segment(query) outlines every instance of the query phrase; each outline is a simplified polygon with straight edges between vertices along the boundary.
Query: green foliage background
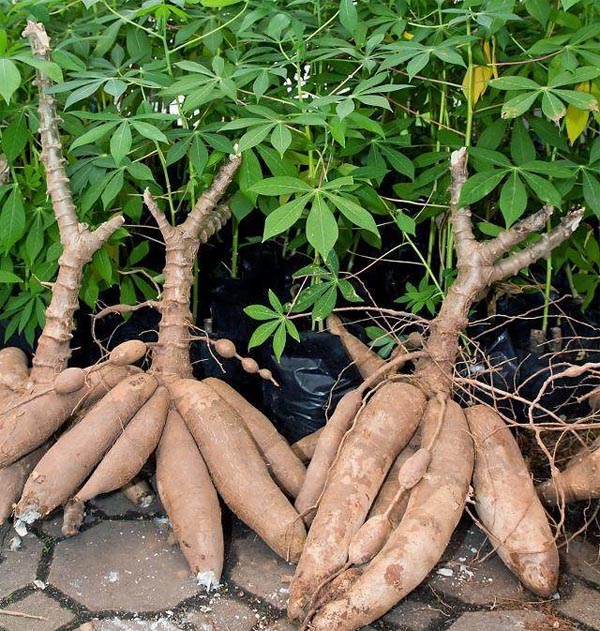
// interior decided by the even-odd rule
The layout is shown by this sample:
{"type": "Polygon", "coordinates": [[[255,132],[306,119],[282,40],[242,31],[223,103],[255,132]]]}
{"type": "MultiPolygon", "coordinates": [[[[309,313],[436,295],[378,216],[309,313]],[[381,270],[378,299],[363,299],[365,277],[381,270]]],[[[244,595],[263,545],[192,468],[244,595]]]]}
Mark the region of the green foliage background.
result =
{"type": "Polygon", "coordinates": [[[19,330],[32,342],[43,317],[60,250],[39,158],[34,60],[20,34],[28,18],[43,22],[54,44],[53,62],[42,67],[56,82],[54,90],[63,113],[65,155],[81,219],[95,225],[117,210],[124,212],[130,228],[120,230],[98,254],[86,272],[81,298],[93,308],[101,290],[118,283],[123,303],[155,296],[161,271],[149,267],[145,240],[132,247],[127,232],[144,220],[140,192],[149,185],[174,221],[209,183],[224,154],[243,152],[243,165],[232,188],[234,270],[239,223],[251,214],[264,216],[263,239],[278,239],[284,252],[303,251],[313,263],[297,271],[303,288],[290,305],[271,293],[269,306],[251,305],[246,312],[260,322],[250,345],[271,339],[279,355],[288,336],[299,337],[290,314],[310,310],[316,322],[327,316],[339,300],[361,301],[349,279],[352,254],[361,240],[378,247],[381,225],[394,222],[400,242],[417,249],[417,242],[429,244],[416,253],[423,264],[423,279],[397,298],[414,311],[434,312],[453,275],[452,235],[445,221],[450,150],[468,144],[471,174],[462,201],[472,204],[480,234],[493,235],[544,203],[556,206],[555,220],[570,207],[585,204],[587,217],[571,242],[557,251],[548,266],[548,287],[552,273],[562,268],[585,305],[593,301],[599,282],[600,151],[598,105],[600,66],[599,2],[592,0],[474,0],[449,3],[431,0],[292,0],[187,0],[133,2],[110,0],[1,2],[0,31],[0,77],[1,149],[8,161],[9,181],[0,187],[0,309],[8,323],[6,337],[19,330]]]}

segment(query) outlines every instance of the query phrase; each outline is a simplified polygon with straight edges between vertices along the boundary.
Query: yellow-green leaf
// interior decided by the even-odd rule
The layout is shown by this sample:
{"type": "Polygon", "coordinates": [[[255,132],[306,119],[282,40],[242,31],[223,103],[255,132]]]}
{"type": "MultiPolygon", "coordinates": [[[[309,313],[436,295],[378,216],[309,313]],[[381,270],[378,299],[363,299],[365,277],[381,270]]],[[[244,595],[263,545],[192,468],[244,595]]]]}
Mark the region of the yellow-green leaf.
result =
{"type": "MultiPolygon", "coordinates": [[[[589,117],[589,111],[580,109],[573,104],[569,104],[565,118],[567,133],[570,143],[573,144],[586,128],[589,117]]],[[[586,81],[576,86],[574,90],[582,92],[590,92],[590,82],[586,81]]]]}
{"type": "Polygon", "coordinates": [[[475,105],[480,98],[485,92],[487,90],[488,84],[494,73],[493,68],[486,66],[476,65],[472,67],[473,73],[473,78],[471,82],[471,72],[468,68],[462,83],[462,90],[466,98],[470,96],[471,104],[475,105]]]}
{"type": "Polygon", "coordinates": [[[567,112],[565,117],[567,133],[570,143],[573,144],[578,137],[582,134],[586,127],[589,117],[589,111],[580,110],[571,104],[567,107],[567,112]]]}

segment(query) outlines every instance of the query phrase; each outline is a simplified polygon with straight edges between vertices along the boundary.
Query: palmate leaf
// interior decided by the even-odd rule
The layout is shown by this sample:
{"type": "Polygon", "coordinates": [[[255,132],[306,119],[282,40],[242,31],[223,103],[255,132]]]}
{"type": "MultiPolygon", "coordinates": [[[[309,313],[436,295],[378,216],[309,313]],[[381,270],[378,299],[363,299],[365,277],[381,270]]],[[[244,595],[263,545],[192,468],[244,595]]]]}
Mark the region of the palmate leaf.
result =
{"type": "Polygon", "coordinates": [[[307,219],[306,226],[306,235],[308,241],[323,258],[325,259],[337,241],[339,232],[337,222],[331,210],[321,195],[316,195],[307,219]]]}
{"type": "Polygon", "coordinates": [[[501,116],[503,119],[514,118],[523,114],[528,111],[538,97],[539,92],[529,92],[521,94],[510,99],[503,104],[501,112],[501,116]]]}
{"type": "Polygon", "coordinates": [[[554,94],[547,91],[542,95],[542,112],[554,122],[558,122],[566,113],[566,107],[562,101],[554,94]]]}
{"type": "Polygon", "coordinates": [[[110,144],[110,150],[116,165],[120,165],[124,157],[128,155],[132,146],[132,136],[130,127],[128,122],[125,122],[119,125],[119,126],[111,137],[110,144]]]}
{"type": "Polygon", "coordinates": [[[9,59],[0,58],[0,94],[8,105],[14,92],[19,88],[21,81],[21,75],[15,63],[9,59]]]}
{"type": "Polygon", "coordinates": [[[310,195],[303,195],[281,206],[269,214],[266,219],[263,235],[263,242],[285,232],[299,220],[310,198],[310,195]]]}
{"type": "Polygon", "coordinates": [[[589,208],[595,213],[597,217],[600,217],[600,183],[596,176],[591,173],[589,169],[583,169],[582,173],[583,191],[584,199],[589,208]]]}
{"type": "Polygon", "coordinates": [[[251,186],[250,190],[258,194],[268,196],[290,195],[297,192],[308,192],[313,193],[314,189],[306,182],[298,178],[286,176],[276,176],[278,177],[267,178],[251,186]]]}
{"type": "Polygon", "coordinates": [[[466,180],[461,192],[459,203],[466,206],[478,201],[488,195],[500,182],[506,174],[506,170],[491,170],[475,174],[466,180]]]}
{"type": "Polygon", "coordinates": [[[380,235],[376,223],[371,213],[366,210],[361,206],[352,200],[343,196],[330,193],[325,193],[327,197],[335,206],[351,223],[376,235],[380,235]]]}
{"type": "Polygon", "coordinates": [[[509,227],[523,215],[527,206],[527,191],[522,181],[517,173],[513,172],[502,187],[500,195],[499,205],[507,227],[509,227]]]}
{"type": "Polygon", "coordinates": [[[280,325],[280,319],[275,319],[261,324],[253,333],[249,341],[248,346],[249,349],[253,348],[262,344],[272,335],[280,325]]]}

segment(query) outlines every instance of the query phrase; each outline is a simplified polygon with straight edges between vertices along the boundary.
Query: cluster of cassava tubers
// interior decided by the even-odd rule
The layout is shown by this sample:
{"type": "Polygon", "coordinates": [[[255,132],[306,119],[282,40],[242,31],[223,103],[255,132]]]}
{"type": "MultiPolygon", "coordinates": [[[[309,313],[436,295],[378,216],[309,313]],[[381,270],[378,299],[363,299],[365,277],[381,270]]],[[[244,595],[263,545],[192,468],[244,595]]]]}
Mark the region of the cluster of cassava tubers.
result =
{"type": "MultiPolygon", "coordinates": [[[[88,369],[67,368],[74,311],[77,307],[83,268],[94,252],[123,221],[117,217],[93,232],[78,223],[63,160],[54,99],[48,88],[51,82],[38,70],[40,129],[43,162],[64,251],[30,375],[25,355],[16,348],[0,351],[0,380],[4,395],[0,419],[0,469],[2,521],[14,511],[18,532],[59,507],[64,507],[63,534],[75,534],[82,522],[85,502],[98,495],[129,485],[152,454],[156,453],[156,476],[159,495],[171,521],[175,537],[199,583],[209,589],[218,584],[223,564],[223,542],[219,496],[282,557],[297,561],[306,538],[305,527],[288,498],[296,495],[303,483],[306,468],[268,420],[225,383],[215,379],[194,381],[189,356],[191,317],[189,306],[194,262],[198,248],[224,224],[231,214],[227,205],[217,206],[241,163],[240,156],[231,156],[181,224],[171,227],[148,190],[143,197],[161,232],[167,250],[161,299],[152,305],[161,313],[157,342],[149,348],[142,341],[128,341],[113,350],[104,361],[88,369]],[[146,372],[132,365],[150,354],[150,367],[146,372]]],[[[224,357],[238,357],[245,371],[273,380],[270,372],[260,368],[253,359],[240,357],[230,340],[209,341],[216,352],[224,357]]],[[[29,23],[25,31],[36,57],[49,60],[50,44],[42,25],[29,23]]]]}
{"type": "MultiPolygon", "coordinates": [[[[290,588],[288,616],[315,631],[351,631],[373,622],[419,585],[439,561],[464,510],[471,486],[479,519],[500,558],[530,591],[545,598],[557,590],[559,560],[555,537],[520,450],[506,423],[490,406],[477,405],[464,409],[452,399],[454,368],[459,351],[460,334],[466,326],[471,305],[493,284],[544,257],[571,235],[583,217],[579,209],[568,214],[554,230],[518,251],[512,251],[530,235],[544,227],[552,211],[547,207],[485,243],[474,238],[469,209],[459,206],[460,190],[467,177],[465,148],[451,154],[451,219],[454,231],[458,274],[426,336],[401,349],[386,363],[347,332],[336,317],[330,318],[330,330],[339,336],[365,380],[360,388],[345,395],[316,439],[309,437],[292,447],[308,464],[306,480],[294,504],[311,528],[290,588]],[[414,371],[395,375],[398,367],[413,360],[414,371]]],[[[562,497],[573,497],[563,490],[562,497]]]]}
{"type": "MultiPolygon", "coordinates": [[[[488,287],[545,256],[571,235],[582,217],[581,210],[568,213],[555,229],[519,251],[512,250],[545,225],[552,211],[547,207],[486,242],[475,241],[469,210],[458,205],[466,174],[466,149],[451,154],[451,219],[454,230],[458,275],[425,338],[413,336],[386,362],[348,333],[337,316],[329,317],[329,330],[340,338],[365,381],[342,398],[324,429],[290,447],[266,417],[220,379],[193,380],[189,352],[192,321],[189,307],[193,266],[198,248],[226,222],[230,214],[227,204],[219,205],[240,164],[242,158],[231,155],[181,224],[171,226],[148,190],[143,197],[161,232],[166,254],[162,295],[151,305],[161,313],[157,343],[148,346],[136,340],[123,343],[97,365],[84,369],[67,367],[72,325],[84,266],[123,220],[118,216],[93,231],[78,223],[63,163],[55,106],[48,78],[38,70],[40,129],[43,161],[63,248],[49,309],[30,372],[25,354],[13,348],[0,350],[0,523],[14,513],[19,530],[63,506],[65,535],[76,534],[82,521],[86,502],[103,493],[124,487],[139,497],[139,488],[130,486],[147,461],[155,453],[157,489],[181,548],[199,583],[209,589],[219,584],[223,563],[223,540],[219,497],[279,555],[299,565],[290,587],[289,618],[318,631],[352,631],[377,619],[422,582],[441,557],[462,514],[472,486],[478,516],[500,557],[528,589],[545,598],[557,590],[558,554],[553,533],[515,439],[501,417],[490,407],[478,405],[465,409],[452,400],[455,363],[470,307],[488,287]],[[133,365],[148,357],[150,367],[144,371],[133,365]],[[411,361],[413,372],[398,372],[411,361]]],[[[548,504],[597,496],[600,488],[596,451],[577,456],[569,467],[539,489],[548,504]]],[[[208,341],[220,357],[237,357],[246,371],[273,380],[252,358],[241,357],[229,340],[208,341]]],[[[25,31],[36,57],[48,60],[51,46],[42,25],[29,23],[25,31]]],[[[123,314],[126,305],[111,309],[123,314]]]]}

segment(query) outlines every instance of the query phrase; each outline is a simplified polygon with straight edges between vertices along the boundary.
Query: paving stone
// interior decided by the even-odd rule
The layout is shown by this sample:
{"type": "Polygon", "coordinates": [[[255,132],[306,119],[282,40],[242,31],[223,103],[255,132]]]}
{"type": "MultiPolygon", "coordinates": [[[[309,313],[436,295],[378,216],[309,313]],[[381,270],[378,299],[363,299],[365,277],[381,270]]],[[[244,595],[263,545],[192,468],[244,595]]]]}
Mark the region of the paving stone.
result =
{"type": "MultiPolygon", "coordinates": [[[[285,618],[280,619],[275,621],[267,622],[260,621],[255,628],[255,631],[298,631],[298,626],[291,623],[285,618]]],[[[368,625],[360,628],[360,631],[376,631],[375,627],[368,625]]]]}
{"type": "Polygon", "coordinates": [[[187,618],[197,631],[249,631],[258,621],[257,614],[248,606],[244,603],[217,596],[211,598],[206,606],[202,606],[200,611],[194,611],[189,613],[187,618]]]}
{"type": "Polygon", "coordinates": [[[524,590],[518,581],[496,554],[488,556],[492,549],[484,534],[475,525],[458,532],[450,548],[454,552],[449,555],[433,570],[428,583],[435,591],[460,600],[466,603],[478,605],[507,604],[511,601],[534,600],[534,596],[524,590]]]}
{"type": "Polygon", "coordinates": [[[198,590],[182,555],[178,548],[169,546],[158,535],[157,529],[151,521],[110,521],[101,523],[75,537],[57,543],[48,582],[94,611],[107,609],[112,610],[140,611],[157,610],[173,607],[182,600],[196,594],[198,590]]]}
{"type": "Polygon", "coordinates": [[[259,625],[259,629],[262,631],[297,631],[297,627],[284,618],[273,622],[269,622],[259,625]]]}
{"type": "Polygon", "coordinates": [[[17,617],[0,615],[0,624],[8,631],[52,631],[70,622],[74,617],[73,613],[68,610],[63,608],[55,601],[41,592],[36,592],[21,601],[7,605],[5,609],[43,617],[48,620],[39,620],[17,617]]]}
{"type": "Polygon", "coordinates": [[[566,622],[538,611],[526,610],[509,610],[499,611],[490,611],[468,612],[462,615],[447,631],[550,631],[554,630],[561,631],[577,631],[575,627],[566,622]]]}
{"type": "Polygon", "coordinates": [[[95,620],[80,627],[78,631],[182,631],[181,627],[177,626],[171,621],[164,618],[158,618],[154,620],[126,620],[119,618],[112,618],[103,620],[95,620]]]}
{"type": "Polygon", "coordinates": [[[424,631],[434,624],[440,623],[445,617],[441,610],[434,608],[436,604],[432,605],[413,600],[404,600],[395,607],[383,617],[383,621],[389,624],[413,631],[424,631]]]}
{"type": "Polygon", "coordinates": [[[568,549],[564,556],[570,573],[592,582],[600,587],[600,559],[598,547],[582,539],[577,539],[570,542],[568,549]]]}
{"type": "Polygon", "coordinates": [[[289,595],[289,583],[285,579],[293,574],[295,566],[287,563],[279,557],[257,536],[253,533],[245,533],[234,538],[231,549],[236,558],[236,562],[230,573],[230,578],[243,589],[253,594],[259,598],[280,609],[285,609],[289,595]]]}
{"type": "MultiPolygon", "coordinates": [[[[59,511],[52,514],[50,518],[39,522],[39,526],[44,533],[56,539],[65,538],[62,532],[63,516],[63,512],[59,511]]],[[[84,526],[87,526],[97,520],[88,510],[84,518],[84,526]]]]}
{"type": "Polygon", "coordinates": [[[149,515],[161,512],[164,512],[159,502],[156,498],[150,506],[145,509],[135,505],[126,498],[122,492],[118,491],[113,493],[108,494],[97,497],[90,501],[89,505],[100,510],[107,515],[111,517],[125,515],[130,515],[134,513],[141,515],[149,515]]]}
{"type": "Polygon", "coordinates": [[[572,590],[568,597],[562,599],[556,603],[555,608],[560,612],[593,628],[600,628],[600,593],[576,581],[572,586],[572,590]]]}
{"type": "Polygon", "coordinates": [[[37,567],[43,551],[43,543],[32,534],[29,534],[22,538],[22,543],[20,548],[15,551],[11,551],[7,548],[2,549],[0,553],[0,598],[6,597],[14,591],[31,583],[36,577],[37,567]]]}

